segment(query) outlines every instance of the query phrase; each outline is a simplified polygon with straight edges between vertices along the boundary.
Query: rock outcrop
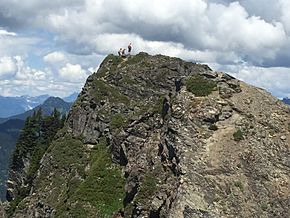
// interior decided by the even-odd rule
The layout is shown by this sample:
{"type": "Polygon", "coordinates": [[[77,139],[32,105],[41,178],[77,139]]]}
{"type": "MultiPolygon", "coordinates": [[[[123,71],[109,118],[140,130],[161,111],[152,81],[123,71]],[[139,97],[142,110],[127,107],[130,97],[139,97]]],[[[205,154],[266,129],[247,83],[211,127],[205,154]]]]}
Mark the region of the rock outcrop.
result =
{"type": "Polygon", "coordinates": [[[43,157],[29,196],[19,203],[11,217],[153,217],[186,218],[207,217],[290,217],[290,109],[280,101],[262,89],[253,87],[226,74],[212,71],[208,66],[188,62],[160,55],[152,56],[144,53],[124,59],[110,55],[102,63],[98,71],[89,77],[80,95],[71,110],[63,130],[58,132],[57,139],[52,143],[43,157]]]}
{"type": "Polygon", "coordinates": [[[5,218],[7,217],[6,213],[6,210],[8,210],[8,206],[7,203],[4,203],[0,202],[0,216],[1,218],[5,218]]]}

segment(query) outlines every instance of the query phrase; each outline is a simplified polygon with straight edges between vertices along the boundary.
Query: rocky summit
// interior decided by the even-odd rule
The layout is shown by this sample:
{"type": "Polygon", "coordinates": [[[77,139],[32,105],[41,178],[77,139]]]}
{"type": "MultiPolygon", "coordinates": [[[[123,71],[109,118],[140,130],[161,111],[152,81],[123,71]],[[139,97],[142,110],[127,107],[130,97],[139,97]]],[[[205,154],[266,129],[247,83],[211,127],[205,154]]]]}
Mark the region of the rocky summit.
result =
{"type": "MultiPolygon", "coordinates": [[[[290,217],[290,108],[264,90],[251,86],[224,73],[212,71],[208,66],[184,61],[180,59],[160,55],[150,56],[144,52],[137,55],[123,58],[112,55],[107,56],[96,73],[89,76],[81,93],[71,109],[63,129],[59,131],[42,158],[37,172],[34,176],[32,184],[27,195],[19,198],[21,191],[9,190],[12,194],[10,205],[5,207],[9,217],[85,217],[128,217],[139,218],[143,217],[194,218],[247,217],[290,217]]],[[[11,177],[9,184],[15,183],[11,177]]]]}

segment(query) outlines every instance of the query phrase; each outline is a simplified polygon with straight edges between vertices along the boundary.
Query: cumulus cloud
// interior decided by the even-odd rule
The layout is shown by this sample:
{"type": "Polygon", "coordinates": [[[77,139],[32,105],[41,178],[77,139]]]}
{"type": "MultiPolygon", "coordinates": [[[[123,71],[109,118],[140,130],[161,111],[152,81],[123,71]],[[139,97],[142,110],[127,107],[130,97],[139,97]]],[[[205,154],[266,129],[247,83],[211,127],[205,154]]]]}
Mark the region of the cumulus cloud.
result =
{"type": "Polygon", "coordinates": [[[44,56],[43,59],[46,62],[50,64],[61,63],[67,60],[66,56],[61,52],[57,51],[50,53],[44,56]]]}
{"type": "Polygon", "coordinates": [[[60,14],[56,13],[50,14],[47,25],[50,30],[58,34],[57,40],[68,48],[70,53],[85,54],[115,52],[125,42],[133,41],[136,50],[142,49],[151,53],[167,53],[175,44],[175,50],[179,50],[178,54],[183,54],[180,47],[192,52],[199,53],[209,53],[217,55],[215,59],[222,62],[229,62],[221,57],[227,57],[229,55],[236,58],[231,61],[234,63],[242,59],[257,65],[264,65],[266,60],[273,60],[280,54],[281,50],[287,41],[287,36],[285,32],[283,24],[280,19],[268,21],[257,15],[255,13],[249,14],[245,8],[238,2],[234,2],[226,4],[220,4],[200,0],[194,1],[183,0],[179,1],[175,0],[167,1],[155,0],[132,2],[125,0],[121,0],[117,2],[113,0],[103,1],[94,1],[88,0],[81,10],[68,10],[64,13],[60,14]],[[169,45],[170,47],[160,46],[161,43],[169,45]],[[139,46],[142,40],[146,46],[139,46]],[[220,55],[221,52],[227,55],[220,55]]]}
{"type": "Polygon", "coordinates": [[[17,68],[16,64],[15,59],[14,59],[10,57],[3,57],[1,58],[0,59],[0,78],[8,78],[12,76],[16,73],[17,68]]]}
{"type": "Polygon", "coordinates": [[[33,48],[40,40],[39,38],[35,37],[31,37],[27,36],[19,35],[13,32],[10,32],[6,30],[2,29],[0,29],[0,57],[7,56],[12,56],[23,55],[27,54],[28,51],[33,50],[33,48]]]}
{"type": "Polygon", "coordinates": [[[13,32],[9,32],[5,30],[1,29],[0,30],[0,37],[1,35],[4,36],[2,35],[16,36],[17,34],[13,32]]]}
{"type": "MultiPolygon", "coordinates": [[[[257,11],[258,7],[254,3],[250,14],[250,2],[245,0],[238,2],[229,1],[177,0],[164,1],[158,0],[139,1],[135,2],[124,0],[117,1],[113,0],[101,1],[88,0],[84,1],[75,1],[70,5],[65,4],[65,1],[58,1],[54,4],[40,3],[30,0],[27,6],[14,9],[10,6],[9,13],[22,15],[28,12],[30,7],[37,16],[42,16],[34,25],[45,25],[48,29],[56,34],[55,40],[65,48],[70,53],[90,55],[94,53],[105,54],[108,50],[114,53],[124,41],[132,41],[135,45],[136,41],[130,36],[137,36],[147,43],[155,42],[156,46],[147,52],[156,52],[159,42],[182,44],[185,49],[197,52],[212,51],[212,53],[227,52],[234,52],[236,57],[258,64],[263,64],[263,59],[274,59],[287,40],[282,22],[280,18],[269,20],[264,19],[257,11]],[[111,44],[111,36],[117,36],[121,41],[111,44]]],[[[4,1],[5,6],[14,4],[4,1]]],[[[163,46],[158,53],[166,51],[163,46]]],[[[260,8],[268,4],[259,4],[260,8]]]]}
{"type": "Polygon", "coordinates": [[[251,16],[255,16],[260,17],[268,22],[277,21],[278,21],[281,16],[281,2],[282,1],[278,0],[274,2],[271,0],[254,0],[256,1],[250,0],[239,0],[241,1],[233,0],[207,0],[207,2],[212,3],[216,3],[225,5],[229,5],[231,3],[235,2],[239,2],[251,16]]]}
{"type": "Polygon", "coordinates": [[[61,78],[65,81],[73,82],[75,83],[79,83],[79,81],[83,81],[87,76],[86,72],[81,66],[77,64],[75,65],[68,63],[65,66],[59,70],[59,74],[61,78]]]}
{"type": "Polygon", "coordinates": [[[67,7],[70,8],[76,9],[83,4],[83,0],[70,0],[69,2],[66,0],[43,1],[33,0],[26,0],[24,5],[22,0],[12,0],[14,1],[6,0],[0,0],[0,15],[1,25],[5,27],[13,29],[24,28],[25,25],[42,25],[44,20],[46,19],[46,16],[52,13],[63,13],[67,7]]]}
{"type": "MultiPolygon", "coordinates": [[[[79,91],[84,84],[85,78],[77,75],[78,70],[80,66],[69,65],[66,69],[73,74],[71,76],[76,76],[77,81],[70,82],[67,78],[63,79],[59,74],[52,71],[48,68],[41,70],[32,68],[28,66],[26,61],[24,57],[20,56],[14,57],[6,57],[1,59],[0,64],[5,63],[7,67],[4,69],[9,69],[14,72],[9,75],[9,79],[7,76],[3,77],[0,76],[0,94],[5,96],[28,95],[33,95],[48,94],[56,96],[65,96],[76,91],[79,91]],[[13,67],[9,66],[13,61],[13,67]]],[[[66,76],[63,73],[62,76],[66,76]]],[[[64,70],[62,73],[66,72],[64,70]]],[[[84,70],[79,70],[82,72],[84,70]]]]}
{"type": "MultiPolygon", "coordinates": [[[[241,76],[246,69],[265,75],[260,77],[263,81],[267,81],[268,69],[280,75],[286,75],[290,66],[290,55],[288,51],[290,47],[290,19],[289,15],[290,5],[289,0],[278,0],[274,2],[270,0],[242,0],[238,1],[230,0],[141,0],[137,1],[123,0],[73,0],[69,2],[64,0],[47,1],[27,0],[24,5],[20,0],[1,0],[0,5],[0,14],[1,24],[5,29],[0,29],[0,57],[8,56],[12,57],[17,55],[22,56],[29,55],[31,47],[42,57],[46,66],[35,71],[53,74],[57,78],[65,83],[71,84],[78,80],[83,82],[87,75],[86,69],[95,69],[106,54],[115,53],[121,47],[126,47],[129,42],[133,42],[133,52],[146,51],[153,54],[159,53],[171,56],[177,56],[188,60],[209,63],[213,63],[217,66],[236,66],[236,69],[225,67],[229,70],[237,70],[235,75],[251,82],[254,78],[241,76]],[[20,34],[27,26],[40,30],[44,30],[49,36],[39,42],[40,35],[26,36],[20,34]],[[238,68],[243,67],[244,71],[238,68]]],[[[280,95],[277,90],[282,93],[289,93],[281,83],[277,85],[269,84],[266,88],[276,95],[280,95]],[[278,86],[284,87],[280,90],[278,86]]],[[[261,82],[255,82],[256,85],[267,86],[261,82]]],[[[54,84],[59,87],[58,81],[54,79],[54,84]]],[[[33,72],[32,66],[28,72],[33,72]]]]}
{"type": "Polygon", "coordinates": [[[288,35],[290,35],[290,13],[289,15],[290,7],[290,2],[287,0],[280,0],[281,7],[282,11],[281,19],[285,27],[285,31],[286,30],[288,35]]]}

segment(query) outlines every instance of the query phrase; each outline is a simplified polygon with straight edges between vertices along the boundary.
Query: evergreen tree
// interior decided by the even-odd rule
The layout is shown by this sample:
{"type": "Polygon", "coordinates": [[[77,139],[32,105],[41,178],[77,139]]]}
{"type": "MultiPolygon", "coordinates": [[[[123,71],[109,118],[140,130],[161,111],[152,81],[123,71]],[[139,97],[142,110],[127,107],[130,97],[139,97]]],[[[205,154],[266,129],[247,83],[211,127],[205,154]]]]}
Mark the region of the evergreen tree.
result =
{"type": "Polygon", "coordinates": [[[36,173],[39,168],[41,159],[50,144],[54,138],[58,130],[62,128],[64,124],[64,119],[61,115],[60,112],[55,109],[50,116],[44,116],[40,107],[38,111],[34,112],[32,116],[27,118],[16,145],[16,148],[13,154],[11,164],[11,169],[16,171],[20,171],[25,168],[23,160],[24,158],[28,159],[30,164],[25,176],[24,183],[18,189],[18,193],[13,205],[17,206],[18,202],[26,196],[29,192],[32,185],[33,180],[35,177],[36,173]]]}

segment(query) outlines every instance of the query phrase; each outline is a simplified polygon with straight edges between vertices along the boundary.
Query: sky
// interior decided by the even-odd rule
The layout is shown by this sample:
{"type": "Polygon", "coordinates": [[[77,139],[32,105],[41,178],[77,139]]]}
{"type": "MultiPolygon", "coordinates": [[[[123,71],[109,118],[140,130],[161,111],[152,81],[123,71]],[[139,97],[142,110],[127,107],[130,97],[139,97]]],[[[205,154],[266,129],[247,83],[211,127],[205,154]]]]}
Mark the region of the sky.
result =
{"type": "Polygon", "coordinates": [[[5,96],[37,95],[46,94],[63,97],[76,91],[80,91],[89,75],[96,70],[105,56],[111,53],[117,54],[119,47],[126,47],[130,41],[133,45],[133,53],[144,51],[150,54],[161,54],[178,57],[190,61],[208,64],[213,70],[226,72],[248,83],[265,89],[277,97],[290,97],[290,0],[242,0],[238,1],[226,0],[72,0],[55,0],[51,1],[29,0],[0,0],[0,95],[5,96]]]}

